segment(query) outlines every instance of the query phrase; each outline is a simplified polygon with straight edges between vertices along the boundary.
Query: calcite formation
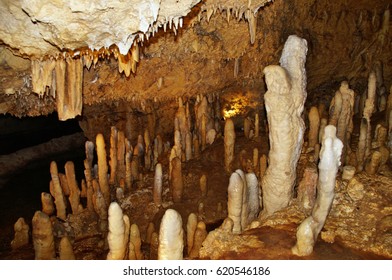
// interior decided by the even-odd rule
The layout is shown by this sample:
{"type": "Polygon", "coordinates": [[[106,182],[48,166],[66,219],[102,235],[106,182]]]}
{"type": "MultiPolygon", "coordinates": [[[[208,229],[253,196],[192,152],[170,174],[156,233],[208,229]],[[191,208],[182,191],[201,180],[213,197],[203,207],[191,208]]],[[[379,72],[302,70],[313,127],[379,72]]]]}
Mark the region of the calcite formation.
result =
{"type": "Polygon", "coordinates": [[[292,34],[286,41],[280,61],[281,66],[272,65],[265,68],[264,70],[266,82],[268,89],[264,97],[268,120],[269,130],[270,149],[269,154],[269,164],[262,182],[263,194],[264,215],[271,215],[276,211],[286,207],[292,197],[296,176],[295,172],[298,162],[303,142],[303,137],[305,129],[304,123],[301,116],[306,98],[306,74],[305,65],[307,50],[307,41],[292,34]]]}

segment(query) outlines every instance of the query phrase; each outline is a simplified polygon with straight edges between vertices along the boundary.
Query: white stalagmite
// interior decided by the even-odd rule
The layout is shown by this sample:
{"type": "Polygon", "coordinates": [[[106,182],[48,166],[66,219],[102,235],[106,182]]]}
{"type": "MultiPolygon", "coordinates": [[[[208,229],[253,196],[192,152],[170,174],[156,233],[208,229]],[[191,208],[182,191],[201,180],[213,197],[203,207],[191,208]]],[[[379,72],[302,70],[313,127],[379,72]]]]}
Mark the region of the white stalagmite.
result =
{"type": "Polygon", "coordinates": [[[232,220],[234,224],[233,229],[233,233],[238,234],[242,232],[241,218],[242,208],[242,201],[244,185],[244,182],[240,174],[236,172],[238,171],[232,173],[229,180],[228,193],[228,217],[232,220]]]}
{"type": "Polygon", "coordinates": [[[336,137],[336,129],[334,126],[328,125],[325,129],[322,147],[320,152],[319,173],[317,189],[317,199],[311,215],[302,222],[297,231],[297,243],[292,249],[293,253],[300,256],[306,256],[312,253],[314,245],[320,232],[324,225],[327,216],[331,208],[334,196],[334,191],[337,171],[340,165],[340,161],[343,145],[342,141],[336,137]]]}
{"type": "Polygon", "coordinates": [[[281,209],[287,206],[293,195],[293,190],[296,179],[296,169],[302,147],[305,127],[301,116],[302,114],[306,97],[306,74],[305,65],[307,49],[307,41],[292,34],[286,41],[280,61],[281,66],[267,66],[264,70],[268,90],[264,96],[269,128],[269,140],[270,144],[269,159],[269,165],[262,182],[263,192],[263,203],[264,207],[263,216],[268,216],[281,209]]]}
{"type": "Polygon", "coordinates": [[[234,159],[235,135],[234,123],[231,119],[227,119],[225,122],[224,133],[224,139],[225,159],[225,168],[226,172],[230,173],[232,168],[232,164],[234,159]]]}
{"type": "Polygon", "coordinates": [[[112,202],[109,207],[108,216],[109,230],[107,240],[108,238],[109,252],[106,259],[110,260],[123,260],[125,256],[126,249],[128,244],[125,244],[125,226],[122,209],[117,202],[112,202]]]}
{"type": "Polygon", "coordinates": [[[162,178],[163,174],[162,171],[162,167],[161,163],[157,163],[155,167],[154,183],[153,192],[153,200],[156,205],[159,206],[162,204],[162,186],[163,182],[162,178]]]}
{"type": "Polygon", "coordinates": [[[182,220],[180,214],[176,211],[172,209],[167,209],[162,219],[160,227],[159,236],[158,256],[158,260],[182,260],[183,258],[184,241],[182,224],[182,220]]]}
{"type": "Polygon", "coordinates": [[[96,137],[96,143],[98,162],[98,178],[100,189],[105,199],[106,206],[110,204],[110,192],[108,178],[108,170],[106,153],[104,137],[100,132],[96,137]]]}

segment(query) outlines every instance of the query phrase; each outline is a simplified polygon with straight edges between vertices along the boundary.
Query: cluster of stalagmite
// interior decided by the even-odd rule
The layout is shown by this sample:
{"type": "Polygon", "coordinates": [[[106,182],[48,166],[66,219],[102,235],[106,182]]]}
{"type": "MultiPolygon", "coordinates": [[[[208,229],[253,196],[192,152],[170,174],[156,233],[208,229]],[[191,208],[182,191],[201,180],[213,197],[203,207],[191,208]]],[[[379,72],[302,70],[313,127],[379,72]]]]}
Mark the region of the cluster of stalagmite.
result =
{"type": "Polygon", "coordinates": [[[306,97],[306,78],[305,65],[307,50],[307,41],[292,34],[286,41],[280,61],[281,66],[272,65],[268,66],[264,69],[265,78],[268,89],[264,97],[269,129],[269,137],[270,149],[268,157],[269,164],[262,182],[263,194],[263,215],[268,216],[281,209],[287,206],[293,195],[293,190],[296,178],[296,169],[302,146],[305,127],[301,115],[304,108],[304,104],[306,97]]]}
{"type": "Polygon", "coordinates": [[[242,232],[257,216],[259,212],[260,203],[259,190],[259,186],[257,178],[254,173],[249,173],[245,174],[242,170],[239,169],[232,173],[230,177],[228,189],[228,216],[233,222],[233,233],[237,234],[242,232]]]}
{"type": "Polygon", "coordinates": [[[317,198],[311,215],[302,222],[297,231],[297,243],[292,249],[293,253],[300,256],[306,256],[312,253],[314,245],[320,232],[324,225],[327,216],[331,208],[334,196],[334,192],[337,172],[340,165],[340,160],[344,143],[336,136],[336,126],[329,125],[325,128],[324,137],[320,154],[320,161],[318,166],[319,172],[317,187],[317,198]]]}

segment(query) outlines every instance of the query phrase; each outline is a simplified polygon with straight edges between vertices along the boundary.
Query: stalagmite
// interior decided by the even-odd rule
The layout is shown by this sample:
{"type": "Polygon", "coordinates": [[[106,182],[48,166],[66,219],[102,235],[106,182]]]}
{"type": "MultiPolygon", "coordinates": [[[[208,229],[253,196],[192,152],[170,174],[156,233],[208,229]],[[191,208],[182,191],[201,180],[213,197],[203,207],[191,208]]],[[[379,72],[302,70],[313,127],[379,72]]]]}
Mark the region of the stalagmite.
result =
{"type": "Polygon", "coordinates": [[[322,142],[324,131],[324,130],[328,123],[328,120],[326,118],[322,118],[320,122],[319,132],[318,137],[318,143],[321,144],[322,142]]]}
{"type": "Polygon", "coordinates": [[[205,174],[203,174],[200,179],[199,183],[201,192],[201,196],[204,197],[208,196],[207,195],[208,188],[207,187],[207,178],[205,174]]]}
{"type": "Polygon", "coordinates": [[[319,175],[317,187],[317,199],[311,215],[302,222],[297,231],[297,243],[292,249],[293,254],[301,256],[306,256],[312,253],[314,245],[320,232],[324,225],[327,216],[331,208],[334,196],[334,192],[336,177],[340,164],[340,160],[343,144],[336,136],[336,127],[328,125],[325,129],[323,142],[321,151],[320,152],[320,161],[318,166],[319,170],[319,175]]]}
{"type": "Polygon", "coordinates": [[[188,217],[186,229],[187,237],[187,251],[188,255],[189,255],[192,249],[193,245],[195,232],[197,227],[198,219],[196,214],[192,213],[190,213],[188,217]]]}
{"type": "Polygon", "coordinates": [[[19,218],[15,224],[14,225],[14,237],[12,241],[11,242],[11,248],[14,250],[26,245],[29,243],[29,225],[25,222],[24,218],[19,218]]]}
{"type": "Polygon", "coordinates": [[[362,118],[360,126],[360,130],[359,139],[358,145],[356,153],[357,161],[357,169],[359,172],[363,170],[365,159],[366,151],[368,124],[368,122],[366,118],[362,118]]]}
{"type": "Polygon", "coordinates": [[[52,161],[50,165],[50,170],[52,181],[51,187],[52,185],[52,187],[50,191],[52,195],[54,198],[54,202],[56,206],[57,216],[59,218],[63,220],[66,220],[66,205],[64,197],[60,183],[58,175],[58,171],[56,162],[52,161]]]}
{"type": "Polygon", "coordinates": [[[122,179],[120,178],[124,178],[126,171],[125,155],[126,151],[125,142],[125,135],[123,131],[119,130],[117,134],[117,182],[118,182],[122,179]]]}
{"type": "Polygon", "coordinates": [[[369,161],[366,165],[365,169],[366,173],[370,175],[374,175],[377,173],[381,163],[381,153],[378,151],[374,151],[371,156],[369,161]]]}
{"type": "Polygon", "coordinates": [[[280,61],[281,66],[267,66],[264,70],[268,90],[264,96],[269,128],[269,141],[270,145],[269,158],[269,165],[262,182],[263,192],[263,205],[264,207],[263,216],[268,216],[281,209],[287,206],[293,195],[293,190],[296,178],[296,169],[302,147],[304,131],[305,130],[304,123],[301,116],[303,110],[306,97],[306,80],[305,65],[307,49],[307,41],[292,34],[286,41],[280,61]]]}
{"type": "Polygon", "coordinates": [[[204,151],[206,147],[207,128],[207,116],[204,114],[203,113],[201,120],[201,150],[204,151]]]}
{"type": "Polygon", "coordinates": [[[70,194],[69,199],[72,211],[73,214],[77,214],[78,212],[80,201],[80,191],[76,180],[74,164],[72,161],[68,161],[65,165],[65,171],[67,179],[68,186],[70,191],[70,194]]]}
{"type": "Polygon", "coordinates": [[[235,133],[234,124],[232,120],[230,119],[226,119],[225,123],[224,134],[224,139],[225,159],[225,168],[226,172],[230,173],[232,169],[232,166],[234,158],[235,138],[235,133]]]}
{"type": "Polygon", "coordinates": [[[152,244],[151,243],[152,234],[155,232],[155,228],[154,223],[150,222],[148,225],[146,232],[145,242],[148,244],[152,244]]]}
{"type": "Polygon", "coordinates": [[[157,163],[157,164],[155,167],[154,183],[153,192],[153,200],[156,205],[159,206],[162,204],[162,188],[163,182],[162,175],[163,177],[162,167],[161,163],[157,163]]]}
{"type": "Polygon", "coordinates": [[[201,247],[204,240],[206,239],[207,235],[206,225],[203,221],[199,221],[197,224],[196,231],[195,229],[194,236],[193,245],[191,250],[189,253],[189,258],[193,259],[199,257],[199,251],[201,247]]]}
{"type": "Polygon", "coordinates": [[[356,170],[354,166],[347,166],[349,165],[343,167],[342,177],[342,180],[349,181],[354,177],[356,170]]]}
{"type": "Polygon", "coordinates": [[[255,174],[253,173],[248,173],[245,175],[247,186],[247,212],[248,210],[247,217],[247,224],[249,225],[252,221],[256,219],[259,213],[260,205],[260,198],[259,183],[257,178],[255,174]]]}
{"type": "Polygon", "coordinates": [[[125,182],[126,190],[131,190],[132,186],[132,178],[133,180],[132,173],[132,152],[130,151],[131,152],[127,152],[125,158],[125,182]]]}
{"type": "Polygon", "coordinates": [[[185,157],[186,161],[188,161],[192,159],[192,135],[189,131],[186,135],[185,142],[185,157]]]}
{"type": "Polygon", "coordinates": [[[110,159],[109,163],[110,167],[110,176],[109,183],[112,185],[116,183],[117,169],[117,138],[118,132],[116,128],[117,127],[112,126],[111,128],[110,143],[110,159]]]}
{"type": "Polygon", "coordinates": [[[258,178],[259,173],[260,169],[259,171],[259,150],[256,148],[254,148],[253,151],[253,171],[256,175],[258,178]]]}
{"type": "Polygon", "coordinates": [[[63,236],[61,239],[59,246],[59,259],[62,260],[75,260],[76,258],[74,254],[73,248],[71,243],[68,237],[67,236],[63,236]]]}
{"type": "Polygon", "coordinates": [[[98,215],[100,219],[100,229],[103,231],[107,229],[108,208],[105,202],[103,195],[99,189],[99,185],[97,181],[93,180],[94,191],[93,198],[93,206],[95,211],[98,215]]]}
{"type": "Polygon", "coordinates": [[[318,142],[318,138],[320,122],[320,117],[319,115],[318,108],[314,106],[310,108],[309,114],[308,116],[309,120],[309,124],[308,143],[308,151],[313,151],[315,146],[318,142]]]}
{"type": "Polygon", "coordinates": [[[54,213],[55,209],[54,205],[53,198],[50,193],[42,192],[41,194],[42,212],[49,216],[50,216],[54,213]]]}
{"type": "Polygon", "coordinates": [[[32,236],[35,254],[35,260],[48,260],[55,259],[56,256],[55,251],[54,239],[51,222],[49,216],[44,213],[40,211],[36,211],[33,217],[32,222],[32,236]]]}
{"type": "Polygon", "coordinates": [[[240,175],[237,171],[232,173],[230,177],[228,189],[228,217],[232,220],[234,224],[233,229],[233,233],[238,234],[242,232],[241,218],[242,208],[242,200],[243,196],[244,182],[240,175]]]}
{"type": "Polygon", "coordinates": [[[176,211],[172,209],[167,209],[162,219],[160,227],[159,237],[158,256],[158,260],[182,260],[183,258],[184,241],[183,237],[182,220],[180,214],[176,211]]]}
{"type": "Polygon", "coordinates": [[[127,246],[125,243],[125,225],[123,217],[123,213],[121,208],[116,202],[112,202],[109,207],[108,214],[108,218],[109,230],[107,238],[109,247],[109,252],[107,256],[107,260],[122,260],[124,259],[127,246]]]}
{"type": "Polygon", "coordinates": [[[249,139],[250,129],[251,122],[250,122],[249,118],[244,118],[244,127],[243,125],[244,134],[245,138],[249,139]]]}
{"type": "Polygon", "coordinates": [[[259,114],[257,114],[259,113],[255,114],[255,132],[254,137],[257,138],[259,137],[259,131],[260,127],[258,126],[260,126],[259,121],[259,114]]]}
{"type": "Polygon", "coordinates": [[[260,158],[259,163],[260,167],[260,171],[259,176],[260,178],[264,177],[265,173],[267,169],[267,157],[264,153],[260,158]]]}
{"type": "Polygon", "coordinates": [[[111,200],[110,196],[110,192],[108,178],[108,170],[106,153],[105,146],[105,142],[102,134],[101,133],[96,136],[96,143],[98,162],[98,177],[100,189],[104,197],[106,205],[109,205],[111,200]]]}
{"type": "Polygon", "coordinates": [[[136,257],[137,260],[141,260],[143,259],[143,255],[141,249],[141,241],[140,232],[138,227],[137,224],[132,224],[130,230],[130,240],[129,240],[134,246],[135,253],[136,257]]]}
{"type": "Polygon", "coordinates": [[[150,260],[154,260],[158,259],[158,255],[159,241],[159,237],[157,232],[153,232],[152,236],[151,234],[150,252],[150,260]]]}
{"type": "Polygon", "coordinates": [[[318,177],[318,175],[316,167],[311,166],[307,166],[304,171],[303,177],[298,186],[298,192],[297,196],[300,203],[300,206],[305,210],[309,210],[313,208],[316,197],[316,189],[318,177]]]}
{"type": "Polygon", "coordinates": [[[182,174],[181,160],[177,157],[175,157],[172,161],[172,165],[171,180],[170,185],[171,183],[171,189],[173,202],[181,202],[182,200],[183,193],[184,187],[183,181],[182,174]]]}
{"type": "Polygon", "coordinates": [[[372,129],[371,128],[371,123],[370,121],[375,107],[376,87],[376,76],[374,72],[371,72],[369,76],[368,83],[368,93],[363,113],[363,119],[364,117],[367,121],[367,133],[366,140],[365,155],[365,159],[370,156],[371,150],[371,142],[372,138],[371,133],[372,129]]]}

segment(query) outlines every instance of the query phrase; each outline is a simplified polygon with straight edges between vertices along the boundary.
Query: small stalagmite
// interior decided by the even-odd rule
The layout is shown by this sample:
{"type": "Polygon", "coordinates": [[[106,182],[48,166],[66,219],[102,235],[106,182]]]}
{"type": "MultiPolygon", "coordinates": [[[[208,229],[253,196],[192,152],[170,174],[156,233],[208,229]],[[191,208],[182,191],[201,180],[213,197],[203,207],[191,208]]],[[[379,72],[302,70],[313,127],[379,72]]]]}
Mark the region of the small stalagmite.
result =
{"type": "Polygon", "coordinates": [[[186,229],[187,237],[187,251],[188,255],[189,255],[192,249],[193,245],[195,232],[197,227],[198,219],[196,214],[192,213],[190,213],[188,217],[186,229]]]}
{"type": "Polygon", "coordinates": [[[50,165],[50,171],[52,180],[51,189],[51,193],[54,198],[57,212],[57,217],[63,220],[66,220],[66,205],[59,178],[58,173],[57,165],[55,161],[52,161],[50,165]]]}
{"type": "Polygon", "coordinates": [[[316,106],[312,106],[310,110],[308,116],[309,120],[309,124],[308,143],[308,151],[313,151],[315,146],[318,142],[318,136],[319,132],[320,120],[318,109],[316,106]]]}
{"type": "MultiPolygon", "coordinates": [[[[127,152],[125,158],[125,187],[127,191],[131,190],[132,186],[132,178],[133,180],[132,173],[132,152],[130,151],[131,152],[127,152]]],[[[121,183],[121,178],[120,181],[121,183]]]]}
{"type": "Polygon", "coordinates": [[[232,220],[234,224],[233,229],[233,233],[238,234],[242,232],[241,220],[242,206],[242,196],[244,187],[244,183],[242,177],[237,172],[233,172],[229,179],[228,194],[228,217],[232,220]]]}
{"type": "Polygon", "coordinates": [[[244,117],[244,126],[243,124],[244,135],[248,140],[249,138],[251,123],[250,119],[246,117],[245,119],[244,117]]]}
{"type": "Polygon", "coordinates": [[[62,260],[74,260],[76,259],[71,242],[67,236],[63,236],[61,239],[59,246],[59,259],[62,260]]]}
{"type": "Polygon", "coordinates": [[[306,256],[311,254],[315,243],[320,232],[323,227],[328,214],[331,208],[334,196],[334,191],[338,169],[340,165],[340,160],[343,144],[336,136],[336,127],[329,125],[325,129],[323,142],[321,152],[320,150],[319,174],[317,188],[317,197],[315,205],[310,216],[304,220],[298,228],[296,236],[297,240],[296,244],[292,249],[293,254],[301,256],[306,256]]]}
{"type": "Polygon", "coordinates": [[[151,243],[152,234],[155,232],[155,228],[154,223],[150,222],[148,225],[146,232],[145,242],[148,244],[152,244],[151,243]]]}
{"type": "Polygon", "coordinates": [[[259,137],[259,131],[260,127],[259,120],[259,115],[257,112],[255,115],[255,130],[254,137],[257,138],[259,137]]]}
{"type": "Polygon", "coordinates": [[[232,169],[232,166],[234,158],[235,138],[236,137],[235,132],[234,124],[232,120],[230,119],[226,119],[225,123],[224,132],[224,137],[225,163],[225,168],[226,172],[230,173],[232,169]]]}
{"type": "Polygon", "coordinates": [[[260,169],[259,177],[262,178],[264,176],[267,169],[267,156],[265,154],[261,154],[263,155],[261,156],[259,161],[260,169]]]}
{"type": "Polygon", "coordinates": [[[184,188],[183,180],[182,175],[182,167],[181,160],[177,157],[175,157],[172,161],[171,182],[170,181],[173,202],[181,202],[183,194],[184,188]]]}
{"type": "Polygon", "coordinates": [[[375,107],[376,89],[376,77],[375,72],[371,72],[369,75],[368,82],[368,91],[367,98],[365,102],[365,106],[363,112],[363,116],[367,121],[367,130],[366,143],[365,158],[369,157],[371,153],[371,144],[372,138],[371,133],[372,131],[371,127],[371,123],[370,121],[375,107]]]}
{"type": "Polygon", "coordinates": [[[368,122],[366,118],[362,118],[360,126],[360,130],[359,139],[358,145],[356,153],[357,165],[357,169],[359,172],[363,170],[364,166],[366,151],[368,124],[368,122]]]}
{"type": "Polygon", "coordinates": [[[162,167],[161,163],[157,163],[155,167],[154,183],[153,192],[153,200],[156,205],[159,206],[162,204],[162,194],[163,178],[162,167]]]}
{"type": "Polygon", "coordinates": [[[247,224],[249,225],[252,221],[256,219],[259,213],[260,205],[260,196],[259,183],[257,178],[255,174],[253,173],[248,173],[245,175],[247,186],[247,205],[248,203],[247,210],[248,210],[247,217],[247,224]]]}
{"type": "Polygon", "coordinates": [[[206,197],[207,195],[208,190],[207,185],[207,178],[205,174],[204,174],[200,177],[199,186],[200,184],[201,195],[202,197],[206,197]]]}
{"type": "Polygon", "coordinates": [[[181,217],[179,213],[173,209],[167,209],[162,219],[160,227],[159,236],[158,256],[158,260],[183,260],[184,239],[183,234],[182,221],[181,217]]]}
{"type": "Polygon", "coordinates": [[[29,225],[25,222],[24,218],[20,217],[14,225],[14,237],[12,241],[11,242],[11,248],[14,250],[26,245],[29,243],[29,225]]]}
{"type": "Polygon", "coordinates": [[[150,260],[154,260],[158,259],[158,253],[159,241],[159,237],[157,232],[153,232],[151,236],[150,251],[150,260]]]}
{"type": "Polygon", "coordinates": [[[191,250],[189,253],[189,258],[193,259],[199,257],[199,251],[201,247],[203,242],[206,238],[208,234],[206,229],[206,225],[203,221],[199,221],[197,224],[196,231],[195,229],[194,236],[193,245],[191,250]]]}
{"type": "Polygon", "coordinates": [[[253,151],[253,171],[256,175],[258,177],[260,171],[259,166],[259,152],[258,148],[254,148],[253,151]]]}
{"type": "Polygon", "coordinates": [[[116,183],[117,163],[117,144],[118,132],[116,127],[112,126],[111,128],[110,143],[110,163],[109,161],[110,169],[110,176],[109,183],[112,185],[116,183]]]}
{"type": "Polygon", "coordinates": [[[139,228],[137,225],[138,224],[132,224],[130,228],[130,240],[129,240],[134,246],[135,255],[137,260],[142,260],[143,258],[143,254],[141,250],[141,243],[142,245],[139,228]]]}
{"type": "Polygon", "coordinates": [[[298,187],[298,192],[297,196],[300,203],[300,206],[305,210],[309,210],[313,208],[316,196],[316,189],[318,177],[318,174],[316,166],[307,166],[304,171],[302,179],[299,184],[298,187]]]}
{"type": "Polygon", "coordinates": [[[112,202],[109,207],[108,214],[108,218],[109,230],[107,238],[109,247],[109,252],[107,256],[107,260],[124,260],[125,254],[127,248],[127,244],[125,244],[125,226],[122,209],[116,202],[112,202]]]}
{"type": "Polygon", "coordinates": [[[50,216],[54,213],[55,209],[54,205],[53,198],[50,193],[42,192],[41,194],[42,212],[49,216],[50,216]]]}
{"type": "Polygon", "coordinates": [[[80,201],[80,190],[77,183],[75,173],[74,163],[72,161],[68,161],[65,165],[65,171],[68,185],[70,193],[69,199],[72,211],[73,214],[77,214],[78,212],[80,201]]]}
{"type": "Polygon", "coordinates": [[[103,135],[100,132],[96,137],[97,156],[98,158],[98,178],[100,189],[104,197],[106,205],[109,205],[111,200],[110,196],[110,192],[108,178],[108,173],[107,158],[106,154],[105,143],[103,135]]]}
{"type": "Polygon", "coordinates": [[[56,258],[55,249],[54,239],[51,222],[49,216],[44,213],[40,211],[36,211],[33,217],[32,222],[32,238],[34,247],[35,255],[35,260],[50,260],[56,258]]]}
{"type": "Polygon", "coordinates": [[[374,151],[371,156],[370,159],[366,165],[365,168],[366,173],[370,175],[374,175],[378,172],[379,166],[380,168],[382,154],[378,151],[374,151]]]}
{"type": "Polygon", "coordinates": [[[119,130],[117,134],[117,182],[118,182],[122,179],[120,178],[124,178],[126,170],[125,155],[126,151],[125,142],[125,135],[123,131],[119,130]]]}

